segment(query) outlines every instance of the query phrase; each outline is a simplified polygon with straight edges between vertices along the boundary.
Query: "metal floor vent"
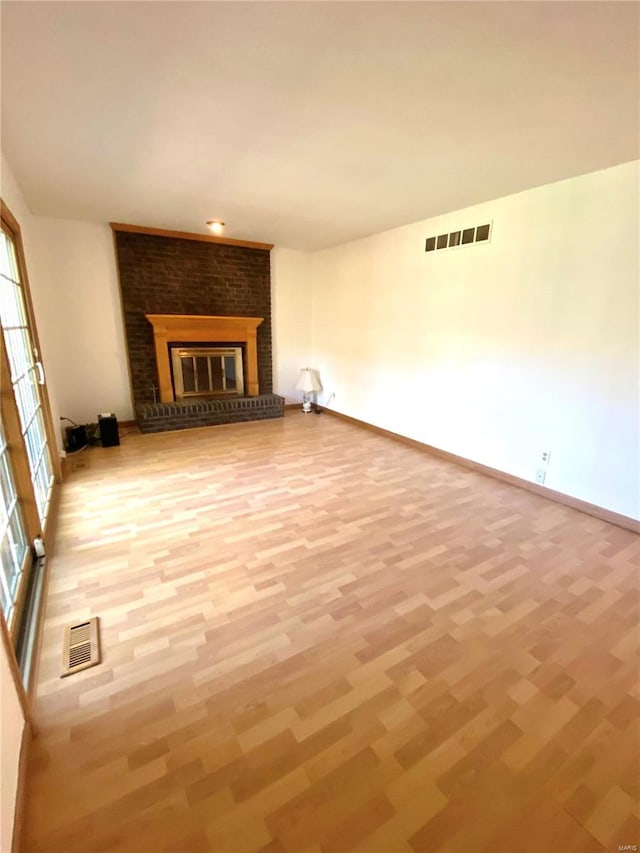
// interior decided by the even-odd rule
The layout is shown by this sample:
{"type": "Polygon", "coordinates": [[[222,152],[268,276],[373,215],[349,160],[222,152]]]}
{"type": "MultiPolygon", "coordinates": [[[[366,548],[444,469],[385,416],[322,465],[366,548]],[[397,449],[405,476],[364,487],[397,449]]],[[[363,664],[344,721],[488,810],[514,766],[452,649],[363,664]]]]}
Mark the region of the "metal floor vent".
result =
{"type": "Polygon", "coordinates": [[[93,617],[87,621],[71,625],[65,627],[64,632],[62,666],[61,678],[96,665],[100,662],[100,649],[98,629],[99,617],[93,617]]]}

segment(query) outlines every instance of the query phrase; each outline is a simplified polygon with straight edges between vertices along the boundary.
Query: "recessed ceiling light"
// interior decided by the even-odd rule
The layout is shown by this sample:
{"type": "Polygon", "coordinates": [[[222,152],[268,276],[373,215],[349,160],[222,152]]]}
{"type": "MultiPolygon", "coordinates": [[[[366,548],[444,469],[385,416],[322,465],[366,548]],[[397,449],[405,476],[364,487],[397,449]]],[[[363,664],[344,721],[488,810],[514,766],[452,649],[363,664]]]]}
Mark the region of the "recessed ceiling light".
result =
{"type": "Polygon", "coordinates": [[[224,228],[225,224],[224,222],[218,219],[208,220],[206,224],[211,230],[215,234],[221,234],[224,228]]]}

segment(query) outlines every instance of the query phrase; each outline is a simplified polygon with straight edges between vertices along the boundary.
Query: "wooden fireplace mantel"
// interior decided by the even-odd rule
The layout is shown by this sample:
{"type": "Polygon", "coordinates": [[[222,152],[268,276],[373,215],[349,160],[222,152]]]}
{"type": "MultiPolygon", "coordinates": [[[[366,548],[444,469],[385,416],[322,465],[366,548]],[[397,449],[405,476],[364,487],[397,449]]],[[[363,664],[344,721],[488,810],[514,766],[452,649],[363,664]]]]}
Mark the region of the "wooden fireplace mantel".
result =
{"type": "Polygon", "coordinates": [[[160,402],[174,402],[169,353],[169,344],[179,342],[187,343],[208,341],[217,343],[240,342],[245,344],[245,356],[244,371],[245,393],[249,396],[259,395],[257,356],[257,328],[265,318],[251,317],[145,314],[153,329],[159,381],[160,402]]]}

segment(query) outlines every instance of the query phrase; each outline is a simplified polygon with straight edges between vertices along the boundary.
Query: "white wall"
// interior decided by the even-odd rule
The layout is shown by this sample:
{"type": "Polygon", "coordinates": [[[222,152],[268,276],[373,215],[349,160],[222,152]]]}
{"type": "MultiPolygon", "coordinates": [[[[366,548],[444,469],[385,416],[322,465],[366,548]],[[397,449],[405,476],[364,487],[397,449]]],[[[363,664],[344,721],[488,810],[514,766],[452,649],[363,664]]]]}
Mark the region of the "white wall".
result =
{"type": "Polygon", "coordinates": [[[40,300],[42,311],[38,319],[38,328],[46,330],[48,342],[48,369],[54,377],[60,415],[81,423],[94,422],[98,413],[113,412],[121,420],[133,419],[127,357],[114,246],[111,230],[108,225],[33,217],[33,228],[38,249],[32,263],[40,278],[47,278],[48,285],[40,300]]]}
{"type": "Polygon", "coordinates": [[[110,228],[106,225],[60,220],[34,216],[28,208],[8,163],[3,156],[1,193],[3,199],[20,224],[23,239],[31,292],[54,421],[57,425],[61,416],[80,422],[94,421],[98,412],[113,411],[121,421],[133,418],[114,246],[110,228]]]}
{"type": "Polygon", "coordinates": [[[286,402],[300,402],[302,393],[295,390],[301,367],[310,366],[311,348],[311,301],[312,297],[311,274],[311,257],[308,253],[281,248],[274,248],[271,252],[272,335],[274,392],[285,397],[286,402]]]}
{"type": "Polygon", "coordinates": [[[0,823],[0,853],[10,853],[14,822],[20,753],[23,731],[25,725],[22,711],[9,666],[3,644],[0,649],[0,823]]]}
{"type": "Polygon", "coordinates": [[[638,163],[632,163],[543,187],[317,253],[313,259],[313,357],[324,384],[324,400],[335,391],[332,409],[532,481],[543,449],[552,451],[546,486],[633,518],[640,518],[639,467],[638,163]],[[425,237],[493,220],[492,242],[425,254],[425,237]]]}

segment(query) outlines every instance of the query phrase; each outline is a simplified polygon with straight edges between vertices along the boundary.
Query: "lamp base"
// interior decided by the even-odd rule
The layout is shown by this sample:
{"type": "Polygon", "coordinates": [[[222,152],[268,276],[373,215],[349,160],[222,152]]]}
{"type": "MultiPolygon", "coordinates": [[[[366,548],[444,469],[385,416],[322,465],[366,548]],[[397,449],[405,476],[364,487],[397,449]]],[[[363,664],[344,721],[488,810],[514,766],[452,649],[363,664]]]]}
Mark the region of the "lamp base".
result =
{"type": "Polygon", "coordinates": [[[303,413],[310,413],[311,411],[311,402],[307,400],[305,400],[302,405],[302,409],[303,413]]]}

